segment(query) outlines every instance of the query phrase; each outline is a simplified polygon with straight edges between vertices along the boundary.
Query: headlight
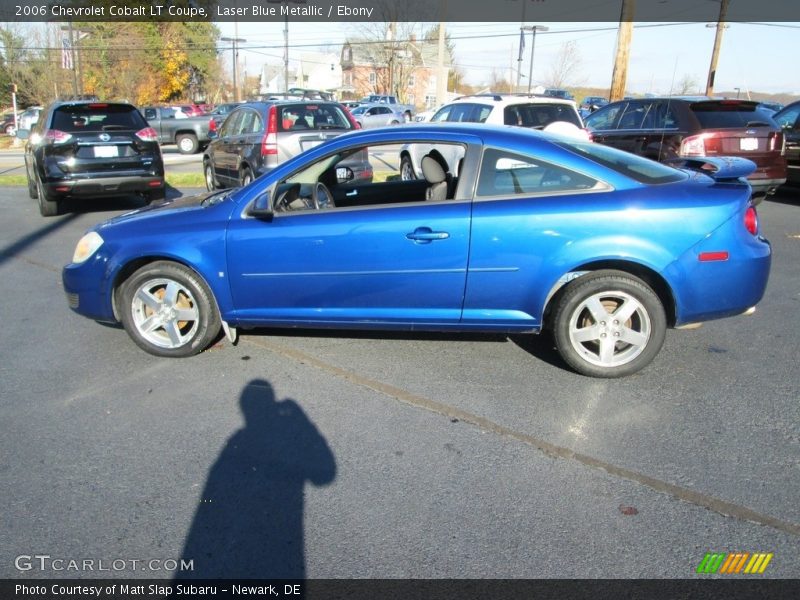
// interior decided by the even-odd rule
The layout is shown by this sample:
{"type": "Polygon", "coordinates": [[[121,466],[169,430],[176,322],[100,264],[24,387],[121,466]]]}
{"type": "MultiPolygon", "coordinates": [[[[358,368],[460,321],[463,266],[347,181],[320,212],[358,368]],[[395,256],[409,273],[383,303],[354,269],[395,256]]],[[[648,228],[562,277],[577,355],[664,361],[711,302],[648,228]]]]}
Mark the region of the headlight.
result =
{"type": "Polygon", "coordinates": [[[82,263],[92,256],[100,247],[103,243],[102,237],[97,233],[93,231],[86,234],[78,242],[73,255],[72,262],[76,264],[82,263]]]}

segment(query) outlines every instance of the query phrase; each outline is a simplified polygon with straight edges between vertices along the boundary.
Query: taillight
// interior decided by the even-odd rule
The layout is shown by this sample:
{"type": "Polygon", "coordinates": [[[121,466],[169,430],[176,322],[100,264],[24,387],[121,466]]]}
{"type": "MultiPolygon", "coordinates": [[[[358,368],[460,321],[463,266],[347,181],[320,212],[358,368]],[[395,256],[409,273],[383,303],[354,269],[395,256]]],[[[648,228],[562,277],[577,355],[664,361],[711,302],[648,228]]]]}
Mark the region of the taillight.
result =
{"type": "Polygon", "coordinates": [[[344,111],[353,128],[356,129],[361,129],[361,125],[357,122],[351,112],[345,108],[345,110],[344,111]]]}
{"type": "Polygon", "coordinates": [[[262,156],[273,155],[278,155],[277,132],[277,109],[275,105],[269,106],[267,121],[267,128],[264,136],[262,140],[261,153],[262,156]]]}
{"type": "Polygon", "coordinates": [[[707,141],[710,142],[707,134],[702,134],[698,135],[685,137],[681,143],[679,152],[680,156],[706,156],[707,151],[706,147],[707,141]]]}
{"type": "Polygon", "coordinates": [[[770,152],[776,151],[779,147],[781,156],[785,155],[785,139],[782,132],[771,132],[769,136],[768,148],[770,152]]]}
{"type": "Polygon", "coordinates": [[[756,210],[754,206],[749,206],[745,212],[744,219],[744,225],[748,232],[754,236],[758,234],[758,218],[756,210]]]}
{"type": "Polygon", "coordinates": [[[44,143],[52,145],[66,143],[72,138],[71,134],[59,130],[51,129],[47,129],[44,133],[42,137],[44,143]]]}
{"type": "Polygon", "coordinates": [[[151,127],[147,127],[136,132],[136,136],[143,141],[148,142],[158,142],[158,134],[155,129],[151,127]]]}
{"type": "Polygon", "coordinates": [[[217,126],[215,121],[212,117],[209,122],[209,132],[216,132],[217,130],[217,126]]]}

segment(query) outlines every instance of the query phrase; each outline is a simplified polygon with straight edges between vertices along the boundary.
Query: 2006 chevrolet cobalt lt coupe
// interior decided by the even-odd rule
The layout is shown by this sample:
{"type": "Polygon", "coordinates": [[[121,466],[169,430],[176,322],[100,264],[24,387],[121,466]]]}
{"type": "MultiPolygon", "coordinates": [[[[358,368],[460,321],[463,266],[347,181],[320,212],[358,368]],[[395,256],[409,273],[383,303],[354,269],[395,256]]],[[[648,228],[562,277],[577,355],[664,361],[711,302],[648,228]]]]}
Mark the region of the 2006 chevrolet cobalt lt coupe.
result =
{"type": "Polygon", "coordinates": [[[450,124],[424,124],[349,133],[305,151],[241,189],[214,192],[128,213],[96,226],[79,241],[72,262],[63,269],[63,280],[71,309],[98,321],[121,322],[138,346],[158,356],[183,357],[201,352],[224,331],[234,340],[237,329],[264,326],[535,333],[550,328],[562,358],[576,371],[590,376],[615,377],[634,373],[652,361],[662,345],[667,328],[748,312],[763,297],[770,268],[771,246],[761,235],[746,176],[755,166],[745,159],[705,159],[678,169],[608,147],[519,128],[450,124]],[[388,161],[402,144],[423,144],[429,149],[421,164],[424,179],[402,180],[388,161]],[[347,167],[349,157],[367,151],[375,176],[366,182],[347,167]]]}

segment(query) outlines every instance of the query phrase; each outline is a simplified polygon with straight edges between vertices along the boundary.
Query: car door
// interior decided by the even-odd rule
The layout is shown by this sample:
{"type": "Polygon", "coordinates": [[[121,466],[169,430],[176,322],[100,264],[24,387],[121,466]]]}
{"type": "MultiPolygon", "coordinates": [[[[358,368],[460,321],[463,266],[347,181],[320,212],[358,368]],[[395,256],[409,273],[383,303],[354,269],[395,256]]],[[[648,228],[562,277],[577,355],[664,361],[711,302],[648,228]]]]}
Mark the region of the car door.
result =
{"type": "Polygon", "coordinates": [[[227,117],[219,131],[219,138],[213,142],[212,165],[218,182],[225,187],[238,186],[238,157],[236,141],[240,126],[242,121],[243,109],[237,109],[227,117]]]}
{"type": "Polygon", "coordinates": [[[777,113],[774,118],[783,131],[785,142],[787,165],[787,171],[788,179],[793,182],[800,182],[800,103],[797,103],[777,113]]]}
{"type": "Polygon", "coordinates": [[[315,324],[320,326],[394,324],[398,327],[415,323],[453,325],[460,320],[465,287],[470,227],[470,200],[466,199],[437,202],[406,202],[398,195],[398,203],[278,213],[267,221],[248,217],[232,218],[227,234],[228,276],[237,318],[249,323],[315,324]]]}
{"type": "Polygon", "coordinates": [[[607,105],[587,116],[584,120],[586,127],[591,131],[593,141],[608,145],[613,145],[616,133],[616,126],[620,115],[624,112],[628,102],[624,101],[607,105]]]}

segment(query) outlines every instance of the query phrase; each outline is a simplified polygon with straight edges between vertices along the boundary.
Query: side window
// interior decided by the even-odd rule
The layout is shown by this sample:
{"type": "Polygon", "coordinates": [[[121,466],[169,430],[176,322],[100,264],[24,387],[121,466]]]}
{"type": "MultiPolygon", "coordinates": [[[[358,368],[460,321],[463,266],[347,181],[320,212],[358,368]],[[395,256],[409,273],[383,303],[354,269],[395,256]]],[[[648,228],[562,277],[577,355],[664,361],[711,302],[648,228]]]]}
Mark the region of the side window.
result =
{"type": "Polygon", "coordinates": [[[620,118],[617,129],[621,130],[642,129],[645,125],[645,118],[648,114],[649,104],[644,104],[636,102],[630,102],[620,118]]]}
{"type": "Polygon", "coordinates": [[[477,113],[481,107],[480,105],[470,104],[458,104],[453,106],[447,121],[458,122],[475,122],[477,113]]]}
{"type": "Polygon", "coordinates": [[[447,121],[450,113],[453,107],[451,104],[450,106],[446,106],[437,111],[431,119],[431,122],[440,122],[447,121]]]}
{"type": "Polygon", "coordinates": [[[478,183],[477,197],[533,195],[557,192],[587,190],[592,188],[598,183],[594,179],[556,165],[546,163],[532,157],[509,153],[505,151],[489,148],[484,153],[478,183]]]}
{"type": "Polygon", "coordinates": [[[800,126],[798,122],[798,117],[800,117],[800,104],[778,116],[773,117],[781,128],[788,129],[794,129],[800,126]]]}
{"type": "Polygon", "coordinates": [[[244,111],[234,111],[227,117],[222,126],[219,133],[219,137],[221,138],[232,135],[238,130],[238,125],[244,111]]]}
{"type": "Polygon", "coordinates": [[[667,103],[657,103],[653,108],[651,112],[653,113],[653,128],[662,129],[677,129],[678,125],[678,121],[677,116],[672,106],[667,103]]]}
{"type": "Polygon", "coordinates": [[[621,110],[626,105],[614,105],[600,109],[585,118],[585,125],[590,129],[600,131],[613,129],[617,118],[621,110]]]}
{"type": "Polygon", "coordinates": [[[235,135],[239,135],[251,133],[253,125],[255,121],[256,113],[251,110],[242,111],[242,117],[238,122],[234,132],[235,135]]]}
{"type": "Polygon", "coordinates": [[[156,109],[152,108],[146,108],[144,114],[145,119],[149,120],[153,119],[157,119],[157,113],[156,109]]]}

